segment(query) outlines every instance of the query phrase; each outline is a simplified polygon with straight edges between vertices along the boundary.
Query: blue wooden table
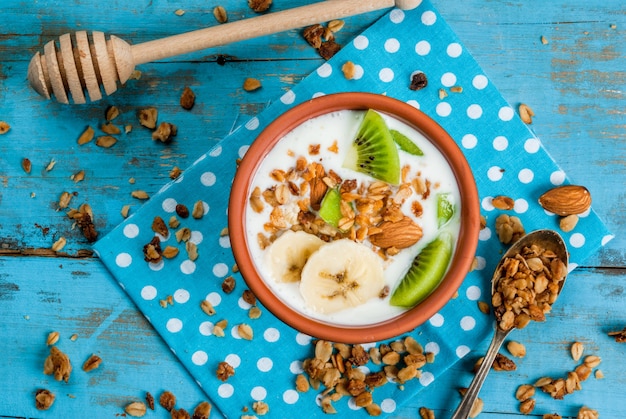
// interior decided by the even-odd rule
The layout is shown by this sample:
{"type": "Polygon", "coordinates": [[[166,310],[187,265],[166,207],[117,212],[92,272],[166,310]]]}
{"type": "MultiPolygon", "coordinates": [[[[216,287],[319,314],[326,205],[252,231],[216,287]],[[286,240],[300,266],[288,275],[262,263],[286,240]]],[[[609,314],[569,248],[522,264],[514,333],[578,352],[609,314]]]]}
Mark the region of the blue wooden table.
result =
{"type": "MultiPolygon", "coordinates": [[[[75,30],[98,30],[137,43],[216,24],[212,9],[222,4],[232,21],[254,16],[245,1],[225,0],[221,2],[148,0],[99,2],[88,0],[78,2],[5,0],[0,7],[2,18],[0,33],[0,119],[11,126],[0,140],[0,417],[118,417],[129,402],[143,400],[146,390],[157,396],[166,389],[178,396],[178,405],[189,409],[207,398],[93,253],[88,242],[58,205],[62,191],[71,191],[73,205],[88,203],[97,215],[96,229],[104,235],[122,221],[121,209],[128,204],[132,214],[143,202],[130,196],[133,190],[155,194],[168,179],[173,167],[185,168],[217,141],[297,83],[324,62],[296,30],[216,48],[141,66],[141,77],[104,100],[84,106],[64,106],[38,97],[25,82],[30,57],[51,39],[75,30]],[[80,147],[76,140],[86,126],[103,124],[105,109],[112,104],[123,110],[121,120],[135,124],[137,108],[153,106],[184,129],[172,146],[162,147],[138,129],[106,153],[97,146],[80,147]],[[49,350],[45,341],[52,331],[59,331],[60,341],[76,368],[70,384],[61,386],[43,373],[43,362],[49,350]],[[35,410],[34,393],[38,388],[54,388],[58,400],[49,412],[35,410]],[[196,92],[197,102],[191,113],[180,109],[179,94],[186,85],[196,92]],[[94,373],[83,373],[79,367],[93,353],[103,358],[102,366],[94,373]],[[248,76],[261,80],[262,88],[250,93],[241,87],[248,76]],[[61,236],[68,242],[59,253],[50,249],[61,236]],[[28,174],[21,165],[26,157],[32,165],[28,174]],[[77,183],[76,175],[83,170],[85,179],[77,183]]],[[[535,324],[513,335],[527,347],[527,354],[512,372],[491,372],[480,395],[484,402],[482,417],[498,418],[519,415],[519,403],[514,397],[516,389],[543,376],[559,376],[576,365],[568,353],[573,341],[583,342],[586,355],[600,355],[603,378],[590,377],[581,390],[561,401],[539,393],[534,417],[556,412],[574,418],[582,405],[597,409],[603,418],[626,418],[624,400],[626,344],[615,343],[606,333],[626,327],[626,222],[626,45],[626,10],[621,0],[590,1],[570,0],[515,2],[471,0],[460,3],[432,1],[507,100],[514,106],[526,102],[535,113],[531,127],[570,178],[591,190],[594,208],[617,237],[571,274],[562,296],[545,324],[535,324]]],[[[486,342],[408,404],[394,411],[393,418],[417,418],[420,406],[434,409],[437,417],[448,417],[460,399],[456,389],[470,385],[473,365],[486,349],[486,342]]],[[[382,15],[382,11],[347,19],[336,39],[345,44],[382,15]]],[[[275,3],[270,12],[306,4],[302,0],[275,3]]],[[[163,409],[146,417],[170,417],[163,409]]]]}

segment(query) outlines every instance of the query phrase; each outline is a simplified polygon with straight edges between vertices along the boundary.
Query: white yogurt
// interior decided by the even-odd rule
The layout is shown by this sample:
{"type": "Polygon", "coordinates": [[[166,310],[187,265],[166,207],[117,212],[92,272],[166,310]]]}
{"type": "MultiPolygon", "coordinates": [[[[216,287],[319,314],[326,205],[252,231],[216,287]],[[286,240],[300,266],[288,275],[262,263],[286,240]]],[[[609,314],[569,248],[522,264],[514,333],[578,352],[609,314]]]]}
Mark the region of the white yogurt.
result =
{"type": "MultiPolygon", "coordinates": [[[[456,206],[455,216],[445,227],[457,239],[459,228],[459,207],[460,199],[458,187],[450,166],[439,150],[418,131],[402,122],[381,113],[390,129],[395,129],[410,138],[424,152],[424,156],[413,156],[399,149],[400,167],[407,165],[411,168],[409,178],[413,178],[419,173],[421,178],[429,180],[431,192],[428,198],[424,199],[415,194],[405,202],[402,208],[405,215],[409,216],[423,229],[423,236],[414,246],[404,249],[394,256],[383,262],[385,281],[392,293],[421,249],[438,235],[437,218],[437,193],[450,193],[450,199],[456,206]],[[416,218],[411,212],[411,203],[417,199],[423,207],[423,214],[416,218]]],[[[297,158],[303,156],[310,162],[315,161],[323,165],[327,172],[332,169],[343,179],[356,179],[359,183],[375,181],[372,177],[342,167],[345,155],[363,117],[364,111],[350,111],[346,110],[323,115],[307,121],[293,130],[277,143],[260,165],[250,188],[251,192],[257,185],[262,191],[278,183],[268,175],[277,168],[286,171],[295,166],[297,158]],[[309,154],[309,145],[319,145],[319,154],[313,156],[309,154]],[[338,146],[335,152],[328,150],[335,142],[338,146]]],[[[270,274],[265,264],[264,252],[257,240],[258,233],[264,233],[263,225],[268,222],[271,208],[268,204],[261,213],[254,212],[248,204],[246,211],[246,232],[252,258],[258,271],[275,294],[284,302],[298,311],[312,318],[334,324],[356,326],[377,323],[394,317],[407,310],[389,305],[389,298],[374,298],[362,305],[330,314],[317,313],[306,306],[299,290],[299,283],[288,283],[280,282],[270,274]]],[[[291,204],[293,214],[298,212],[291,204]]]]}

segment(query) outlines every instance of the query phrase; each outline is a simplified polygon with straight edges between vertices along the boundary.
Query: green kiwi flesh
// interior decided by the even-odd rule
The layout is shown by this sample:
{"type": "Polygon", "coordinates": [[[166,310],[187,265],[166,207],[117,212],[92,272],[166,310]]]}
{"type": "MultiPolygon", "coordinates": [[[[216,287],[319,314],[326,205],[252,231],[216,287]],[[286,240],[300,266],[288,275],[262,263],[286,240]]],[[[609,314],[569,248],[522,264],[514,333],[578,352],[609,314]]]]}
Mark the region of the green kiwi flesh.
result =
{"type": "Polygon", "coordinates": [[[415,258],[412,264],[398,286],[394,291],[390,299],[390,304],[394,306],[405,307],[413,307],[430,295],[439,284],[447,270],[452,254],[454,241],[452,235],[446,231],[442,231],[438,237],[426,245],[415,258]]]}
{"type": "Polygon", "coordinates": [[[417,156],[423,156],[424,154],[422,150],[409,138],[405,135],[398,131],[391,129],[390,132],[393,139],[399,147],[402,150],[410,154],[417,156]]]}
{"type": "Polygon", "coordinates": [[[454,214],[455,210],[454,204],[450,200],[450,193],[442,193],[437,195],[437,214],[438,226],[439,228],[446,224],[450,221],[454,214]]]}
{"type": "Polygon", "coordinates": [[[344,161],[343,166],[349,169],[357,171],[368,175],[391,184],[398,185],[400,176],[400,165],[397,147],[387,126],[382,116],[375,111],[370,109],[366,112],[344,161]]]}
{"type": "Polygon", "coordinates": [[[335,188],[328,189],[321,202],[319,212],[320,217],[327,223],[337,228],[342,217],[341,208],[341,195],[339,191],[335,188]]]}

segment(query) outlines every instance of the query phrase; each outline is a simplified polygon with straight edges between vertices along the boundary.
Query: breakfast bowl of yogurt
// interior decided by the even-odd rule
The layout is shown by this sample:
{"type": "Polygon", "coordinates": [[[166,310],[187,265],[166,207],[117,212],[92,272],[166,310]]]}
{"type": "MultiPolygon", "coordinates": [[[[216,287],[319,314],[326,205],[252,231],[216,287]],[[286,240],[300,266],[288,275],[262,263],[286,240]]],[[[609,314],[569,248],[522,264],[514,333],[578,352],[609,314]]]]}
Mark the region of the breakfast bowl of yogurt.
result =
{"type": "Polygon", "coordinates": [[[475,254],[480,226],[479,199],[472,172],[462,152],[447,132],[432,119],[411,105],[386,96],[367,93],[340,93],[318,97],[292,108],[270,123],[252,143],[239,165],[233,183],[229,204],[229,231],[234,258],[246,284],[264,306],[282,321],[299,331],[314,337],[337,342],[358,343],[377,341],[399,336],[424,323],[453,297],[470,269],[475,254]]]}

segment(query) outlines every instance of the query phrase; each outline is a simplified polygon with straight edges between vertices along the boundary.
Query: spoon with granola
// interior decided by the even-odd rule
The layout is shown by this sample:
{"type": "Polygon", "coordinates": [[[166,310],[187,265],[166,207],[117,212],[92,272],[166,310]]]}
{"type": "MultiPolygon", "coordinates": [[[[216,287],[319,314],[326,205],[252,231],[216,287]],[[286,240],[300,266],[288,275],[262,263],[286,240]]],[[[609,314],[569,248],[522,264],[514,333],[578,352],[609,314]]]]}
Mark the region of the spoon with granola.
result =
{"type": "Polygon", "coordinates": [[[466,419],[470,413],[483,383],[502,344],[511,331],[523,328],[533,321],[545,321],[545,314],[549,313],[563,286],[567,275],[568,254],[566,246],[560,235],[553,230],[543,229],[525,235],[510,247],[496,267],[492,281],[492,304],[496,321],[494,336],[485,356],[460,404],[452,416],[452,419],[466,419]]]}

